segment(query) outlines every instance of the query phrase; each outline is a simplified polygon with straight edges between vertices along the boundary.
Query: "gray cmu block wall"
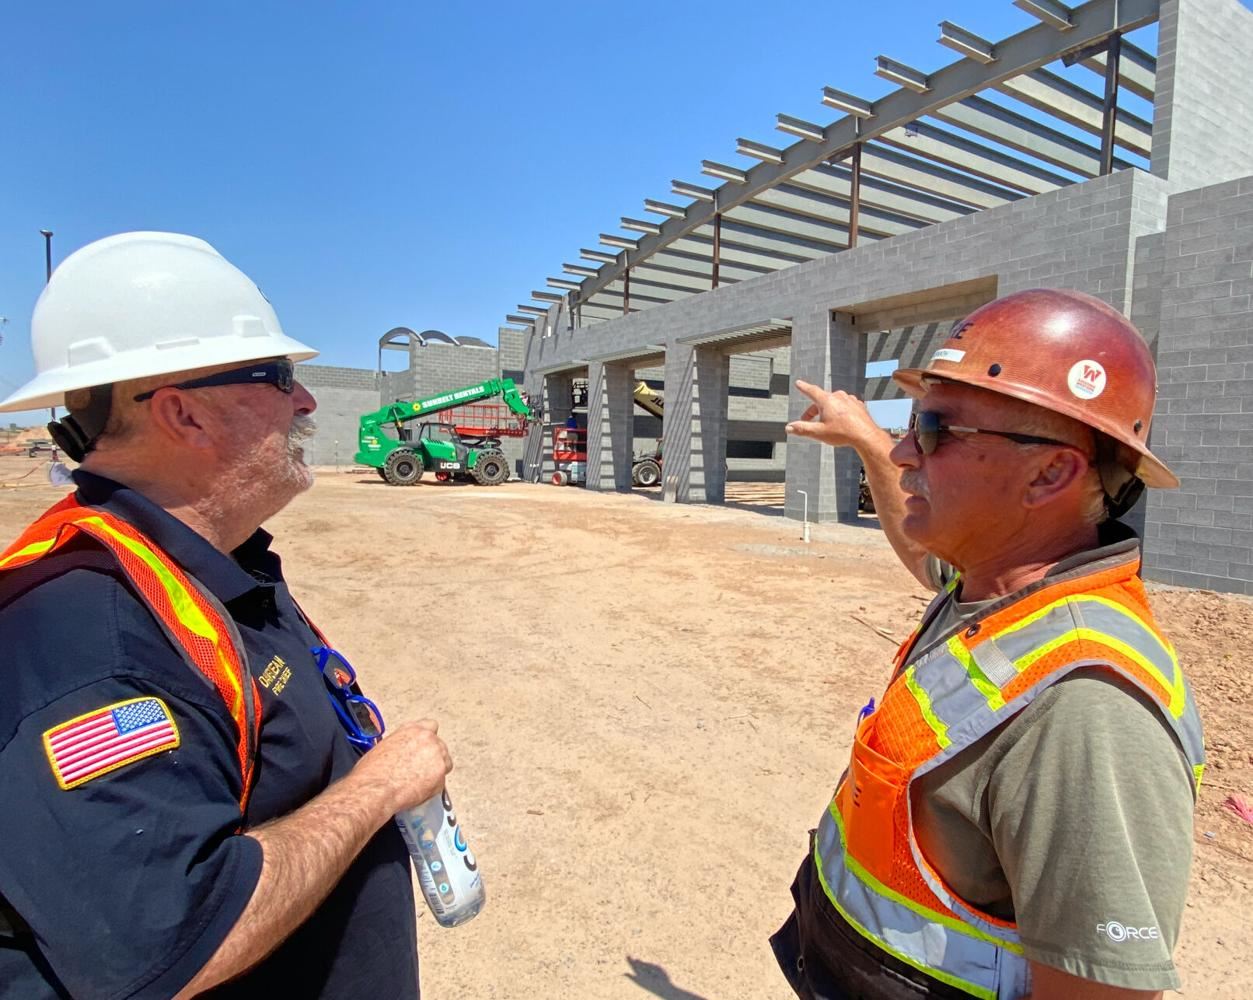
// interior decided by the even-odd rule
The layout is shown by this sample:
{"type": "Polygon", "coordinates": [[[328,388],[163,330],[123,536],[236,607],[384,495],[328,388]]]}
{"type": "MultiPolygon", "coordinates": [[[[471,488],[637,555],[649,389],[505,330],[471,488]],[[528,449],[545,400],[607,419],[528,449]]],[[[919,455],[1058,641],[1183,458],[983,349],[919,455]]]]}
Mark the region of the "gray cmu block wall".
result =
{"type": "MultiPolygon", "coordinates": [[[[635,350],[651,355],[648,345],[677,345],[682,340],[759,323],[769,317],[792,317],[791,376],[859,391],[864,384],[865,349],[848,349],[841,341],[865,336],[831,320],[834,311],[856,318],[929,297],[946,311],[954,298],[985,287],[990,296],[1044,285],[1089,291],[1125,312],[1130,306],[1135,240],[1164,226],[1166,181],[1140,171],[1126,170],[830,256],[568,333],[558,325],[552,336],[531,339],[527,377],[541,369],[552,370],[586,357],[635,350]]],[[[815,441],[790,441],[787,450],[787,515],[798,519],[803,508],[799,490],[807,492],[810,517],[822,521],[856,518],[855,469],[845,455],[829,463],[815,441]]],[[[799,415],[804,405],[799,393],[791,392],[789,416],[799,415]]],[[[927,323],[923,315],[912,315],[911,323],[927,323]]]]}
{"type": "Polygon", "coordinates": [[[1157,345],[1159,401],[1152,433],[1152,449],[1182,480],[1178,491],[1149,491],[1145,532],[1145,573],[1152,578],[1179,585],[1253,595],[1253,235],[1253,177],[1174,195],[1168,200],[1166,232],[1141,239],[1137,254],[1136,297],[1132,318],[1157,345]]]}
{"type": "Polygon", "coordinates": [[[1253,13],[1238,0],[1163,0],[1160,6],[1151,163],[1153,174],[1169,179],[1171,192],[1181,192],[1247,176],[1253,166],[1253,65],[1253,13]]]}
{"type": "Polygon", "coordinates": [[[318,404],[315,416],[319,431],[305,447],[305,461],[311,465],[351,465],[356,446],[359,416],[380,406],[376,375],[373,371],[303,363],[296,366],[296,378],[311,392],[318,404]]]}

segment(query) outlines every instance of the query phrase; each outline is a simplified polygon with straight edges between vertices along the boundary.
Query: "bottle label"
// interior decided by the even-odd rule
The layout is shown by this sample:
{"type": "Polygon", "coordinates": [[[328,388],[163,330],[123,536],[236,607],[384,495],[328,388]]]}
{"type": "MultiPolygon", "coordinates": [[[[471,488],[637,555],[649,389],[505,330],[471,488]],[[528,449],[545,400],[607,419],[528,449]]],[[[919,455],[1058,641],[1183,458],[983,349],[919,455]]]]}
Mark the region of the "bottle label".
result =
{"type": "Polygon", "coordinates": [[[457,822],[448,794],[444,792],[440,799],[398,816],[398,824],[410,850],[423,894],[437,919],[458,915],[463,908],[476,907],[482,896],[482,882],[476,861],[457,822]]]}

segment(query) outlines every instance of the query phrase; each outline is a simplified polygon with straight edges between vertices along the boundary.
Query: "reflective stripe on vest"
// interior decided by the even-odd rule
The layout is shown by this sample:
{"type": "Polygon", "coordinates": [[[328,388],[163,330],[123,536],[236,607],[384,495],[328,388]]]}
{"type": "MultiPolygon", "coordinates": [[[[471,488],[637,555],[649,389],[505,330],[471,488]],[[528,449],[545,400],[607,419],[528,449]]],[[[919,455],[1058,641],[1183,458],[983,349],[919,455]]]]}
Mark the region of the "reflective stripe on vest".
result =
{"type": "Polygon", "coordinates": [[[0,557],[0,572],[28,565],[49,554],[72,539],[80,531],[92,537],[115,557],[122,570],[187,663],[219,693],[235,724],[241,781],[240,810],[245,811],[251,786],[260,728],[259,693],[244,656],[243,649],[228,614],[211,594],[191,580],[175,562],[134,526],[100,509],[80,505],[71,494],[44,513],[0,557]]]}
{"type": "Polygon", "coordinates": [[[1138,559],[1133,558],[1044,583],[1008,605],[987,609],[955,635],[915,657],[907,645],[898,656],[898,669],[878,711],[858,726],[850,766],[817,830],[814,861],[828,900],[850,925],[886,952],[937,979],[979,998],[1018,997],[1029,991],[1029,973],[1015,926],[984,914],[956,896],[924,859],[915,834],[909,791],[912,782],[969,747],[1023,709],[1043,690],[1081,666],[1110,667],[1145,693],[1174,732],[1193,771],[1195,792],[1205,762],[1200,719],[1172,647],[1155,629],[1138,575],[1138,559]]]}

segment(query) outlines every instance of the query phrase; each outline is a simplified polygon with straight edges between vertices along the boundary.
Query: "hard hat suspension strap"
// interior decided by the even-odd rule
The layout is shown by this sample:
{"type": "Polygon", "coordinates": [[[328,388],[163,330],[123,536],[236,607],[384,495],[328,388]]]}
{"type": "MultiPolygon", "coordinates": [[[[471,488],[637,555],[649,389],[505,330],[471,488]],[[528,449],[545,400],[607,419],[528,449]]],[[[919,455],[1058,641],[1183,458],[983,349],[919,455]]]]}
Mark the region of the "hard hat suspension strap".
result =
{"type": "MultiPolygon", "coordinates": [[[[95,386],[85,390],[89,397],[85,406],[75,406],[72,412],[59,420],[50,421],[47,425],[47,430],[52,438],[72,461],[81,462],[92,449],[107,425],[111,410],[112,384],[95,386]]],[[[71,397],[79,394],[70,392],[71,397]]]]}

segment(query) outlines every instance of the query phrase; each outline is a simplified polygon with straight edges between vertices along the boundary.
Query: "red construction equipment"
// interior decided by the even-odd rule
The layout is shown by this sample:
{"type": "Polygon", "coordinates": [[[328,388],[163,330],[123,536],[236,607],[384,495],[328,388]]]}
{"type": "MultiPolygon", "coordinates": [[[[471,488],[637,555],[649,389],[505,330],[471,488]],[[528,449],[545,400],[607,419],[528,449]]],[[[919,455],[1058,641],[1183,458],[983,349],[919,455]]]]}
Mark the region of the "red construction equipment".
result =
{"type": "Polygon", "coordinates": [[[504,405],[490,404],[468,404],[448,410],[441,419],[454,425],[458,434],[464,437],[486,437],[490,438],[509,437],[525,437],[527,433],[527,418],[512,412],[504,405]]]}

